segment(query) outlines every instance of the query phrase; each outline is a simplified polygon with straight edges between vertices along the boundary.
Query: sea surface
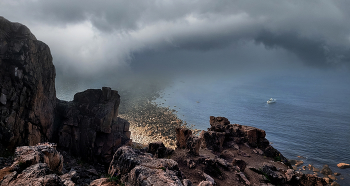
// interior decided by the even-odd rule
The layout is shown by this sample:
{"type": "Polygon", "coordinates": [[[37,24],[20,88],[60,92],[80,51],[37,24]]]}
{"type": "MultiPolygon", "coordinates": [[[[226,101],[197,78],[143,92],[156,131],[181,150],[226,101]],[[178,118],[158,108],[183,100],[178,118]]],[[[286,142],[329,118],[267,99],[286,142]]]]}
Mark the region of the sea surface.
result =
{"type": "Polygon", "coordinates": [[[342,72],[337,73],[317,71],[294,72],[262,74],[233,75],[212,75],[197,77],[184,77],[176,79],[171,87],[166,88],[161,95],[155,102],[159,104],[176,110],[179,118],[194,126],[198,129],[206,130],[210,127],[209,122],[209,116],[220,116],[227,117],[231,122],[255,127],[265,130],[267,134],[266,138],[288,159],[298,159],[297,156],[303,156],[304,165],[311,164],[317,168],[322,169],[323,165],[328,164],[333,171],[341,173],[345,180],[336,180],[342,185],[350,185],[350,169],[339,169],[336,165],[341,162],[350,163],[350,74],[342,72]],[[270,104],[266,102],[270,98],[277,99],[276,103],[270,104]]]}

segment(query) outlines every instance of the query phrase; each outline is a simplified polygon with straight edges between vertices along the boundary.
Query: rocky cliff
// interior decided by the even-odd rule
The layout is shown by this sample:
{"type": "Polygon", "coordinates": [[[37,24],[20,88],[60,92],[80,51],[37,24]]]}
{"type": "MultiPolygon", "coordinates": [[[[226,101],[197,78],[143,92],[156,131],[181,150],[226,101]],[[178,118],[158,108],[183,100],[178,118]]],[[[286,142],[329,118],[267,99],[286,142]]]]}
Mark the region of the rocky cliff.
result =
{"type": "Polygon", "coordinates": [[[55,68],[52,62],[52,58],[49,47],[44,43],[37,40],[27,27],[19,23],[13,23],[0,16],[0,130],[0,154],[13,151],[17,146],[24,145],[35,145],[41,142],[48,141],[58,143],[58,146],[70,151],[76,155],[82,156],[84,159],[109,163],[116,149],[122,145],[128,143],[130,138],[129,123],[122,119],[118,118],[118,111],[120,100],[118,92],[104,86],[102,89],[88,90],[76,94],[72,102],[61,101],[56,98],[55,83],[55,68]]]}
{"type": "Polygon", "coordinates": [[[124,144],[128,144],[130,139],[129,122],[117,117],[118,115],[118,109],[120,101],[120,97],[117,91],[112,90],[106,86],[101,89],[90,89],[76,94],[73,101],[69,102],[57,100],[57,104],[56,125],[60,125],[58,136],[58,146],[70,151],[74,154],[82,157],[86,160],[103,162],[108,164],[112,159],[112,157],[117,148],[124,144]]]}
{"type": "Polygon", "coordinates": [[[167,149],[161,142],[149,144],[148,148],[138,149],[128,146],[123,146],[116,150],[109,165],[108,177],[101,177],[102,173],[86,165],[80,166],[73,165],[73,160],[65,161],[60,153],[56,149],[56,145],[49,143],[39,144],[35,146],[24,146],[16,148],[14,162],[0,170],[0,185],[24,185],[29,182],[35,185],[88,185],[92,186],[113,185],[141,186],[152,185],[157,186],[172,185],[185,186],[196,185],[200,186],[227,185],[256,185],[263,186],[274,185],[295,186],[327,185],[327,181],[333,185],[338,185],[332,181],[336,178],[320,178],[314,175],[309,175],[293,170],[281,154],[276,155],[280,158],[267,157],[273,147],[268,148],[268,141],[263,138],[264,130],[236,124],[230,124],[226,118],[220,117],[211,117],[211,127],[209,131],[205,131],[201,134],[208,132],[214,134],[220,129],[222,135],[213,135],[213,140],[208,140],[207,136],[197,137],[193,136],[187,128],[177,128],[177,135],[178,148],[174,150],[167,149]],[[266,145],[258,145],[260,140],[266,141],[266,145]],[[234,130],[223,130],[221,129],[236,129],[234,130]],[[257,132],[248,132],[253,130],[257,132]]]}
{"type": "Polygon", "coordinates": [[[26,26],[18,23],[12,23],[0,16],[0,111],[1,115],[0,122],[0,142],[1,140],[0,150],[8,149],[13,150],[18,145],[34,145],[40,142],[50,140],[54,130],[53,122],[54,120],[54,112],[56,103],[55,80],[55,68],[52,62],[52,58],[49,47],[45,43],[38,41],[26,26]]]}

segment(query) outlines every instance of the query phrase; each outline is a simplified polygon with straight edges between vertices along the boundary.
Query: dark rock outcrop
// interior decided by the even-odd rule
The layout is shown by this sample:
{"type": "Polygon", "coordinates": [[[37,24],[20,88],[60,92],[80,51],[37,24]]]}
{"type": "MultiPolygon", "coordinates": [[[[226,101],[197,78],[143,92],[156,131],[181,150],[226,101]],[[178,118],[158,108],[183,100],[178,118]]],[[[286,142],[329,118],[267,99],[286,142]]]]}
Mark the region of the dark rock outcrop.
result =
{"type": "Polygon", "coordinates": [[[177,162],[171,159],[158,159],[152,158],[151,154],[142,152],[134,149],[128,146],[123,146],[116,151],[114,155],[108,171],[108,175],[122,175],[121,180],[127,185],[182,185],[181,180],[181,173],[178,167],[177,162]]]}
{"type": "Polygon", "coordinates": [[[52,62],[52,58],[49,47],[44,43],[37,40],[27,27],[19,23],[13,23],[0,16],[0,114],[0,152],[4,152],[4,148],[13,151],[17,145],[34,145],[40,142],[51,140],[55,128],[53,124],[54,120],[54,111],[56,103],[55,80],[55,68],[52,62]]]}
{"type": "Polygon", "coordinates": [[[124,144],[129,143],[130,136],[129,123],[126,121],[117,117],[120,100],[118,92],[104,86],[101,90],[96,90],[90,89],[76,94],[72,102],[61,101],[56,98],[55,83],[55,68],[52,62],[52,58],[49,47],[42,42],[37,40],[27,27],[18,23],[13,23],[0,16],[0,142],[0,155],[7,153],[13,152],[16,146],[28,145],[32,146],[45,141],[55,142],[60,146],[71,151],[73,154],[81,156],[87,160],[100,161],[108,164],[117,148],[124,144]]]}
{"type": "Polygon", "coordinates": [[[126,121],[118,117],[118,109],[120,101],[120,97],[117,91],[112,90],[106,86],[101,89],[91,89],[78,93],[74,96],[74,100],[70,102],[57,100],[57,107],[56,122],[62,123],[59,132],[58,141],[58,145],[76,155],[80,156],[85,160],[102,162],[108,164],[112,159],[112,157],[117,148],[124,144],[130,143],[130,138],[129,123],[126,121]]]}
{"type": "Polygon", "coordinates": [[[290,166],[288,160],[277,150],[270,145],[269,142],[265,137],[266,135],[265,131],[254,127],[241,125],[237,124],[230,124],[227,118],[221,117],[217,117],[211,116],[210,119],[211,128],[208,129],[208,131],[202,131],[201,136],[203,139],[203,144],[202,146],[215,151],[221,152],[224,146],[233,146],[233,147],[237,144],[246,144],[249,148],[254,147],[256,152],[260,154],[262,153],[266,156],[275,158],[275,160],[281,161],[290,166]]]}

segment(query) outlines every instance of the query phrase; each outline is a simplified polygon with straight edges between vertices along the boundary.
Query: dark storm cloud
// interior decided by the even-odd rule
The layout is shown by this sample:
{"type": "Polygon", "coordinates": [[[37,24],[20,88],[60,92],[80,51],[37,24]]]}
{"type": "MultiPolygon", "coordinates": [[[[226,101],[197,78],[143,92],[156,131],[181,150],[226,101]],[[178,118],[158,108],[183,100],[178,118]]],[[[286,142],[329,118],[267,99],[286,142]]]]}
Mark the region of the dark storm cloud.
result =
{"type": "Polygon", "coordinates": [[[350,50],[338,49],[334,48],[330,46],[321,38],[312,40],[308,38],[304,38],[297,33],[293,32],[278,34],[274,34],[268,31],[263,31],[255,38],[255,42],[264,44],[268,49],[283,48],[293,53],[297,56],[303,61],[307,64],[313,66],[325,66],[336,65],[341,62],[346,62],[349,58],[348,54],[350,53],[350,50]]]}
{"type": "MultiPolygon", "coordinates": [[[[297,0],[293,1],[283,1],[267,0],[263,1],[231,0],[175,0],[135,0],[131,1],[111,0],[96,1],[92,0],[77,1],[65,0],[29,0],[25,1],[3,0],[0,4],[0,12],[8,19],[26,24],[38,38],[48,43],[52,50],[57,68],[63,72],[71,70],[80,75],[94,75],[109,70],[127,66],[142,55],[145,59],[150,55],[162,55],[162,51],[172,56],[172,60],[163,60],[164,63],[177,63],[187,57],[194,60],[185,60],[189,63],[197,64],[200,57],[195,56],[207,51],[207,58],[217,50],[221,51],[223,56],[227,56],[230,60],[221,58],[221,62],[216,60],[213,64],[224,63],[239,64],[240,59],[232,60],[230,54],[233,45],[233,50],[242,49],[253,50],[251,43],[256,43],[257,51],[264,52],[259,45],[267,46],[266,52],[276,54],[282,51],[296,56],[307,65],[319,67],[325,67],[349,64],[350,33],[349,14],[350,2],[345,0],[331,1],[326,0],[314,1],[297,0]],[[248,47],[244,47],[246,43],[250,43],[248,47]]],[[[147,64],[158,63],[148,59],[147,64]]],[[[241,52],[251,56],[250,51],[241,52]]],[[[265,61],[257,58],[256,61],[265,61]]]]}

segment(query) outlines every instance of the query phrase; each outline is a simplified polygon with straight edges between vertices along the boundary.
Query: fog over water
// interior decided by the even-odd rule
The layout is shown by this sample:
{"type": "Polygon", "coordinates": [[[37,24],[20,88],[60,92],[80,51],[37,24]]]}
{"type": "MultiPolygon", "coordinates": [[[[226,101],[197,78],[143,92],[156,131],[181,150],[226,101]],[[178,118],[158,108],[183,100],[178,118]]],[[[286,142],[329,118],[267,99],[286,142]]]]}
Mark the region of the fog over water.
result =
{"type": "MultiPolygon", "coordinates": [[[[194,123],[213,115],[226,115],[233,122],[255,126],[255,119],[265,119],[262,117],[250,118],[249,115],[261,115],[258,111],[264,112],[283,105],[285,110],[292,109],[298,114],[288,120],[291,121],[301,115],[300,121],[307,122],[312,109],[317,113],[337,113],[340,125],[333,124],[333,128],[349,129],[350,121],[346,115],[350,115],[349,106],[349,98],[350,46],[350,1],[345,0],[331,1],[308,1],[302,0],[290,1],[284,0],[280,1],[268,0],[262,1],[232,0],[185,0],[151,0],[147,1],[141,0],[130,1],[108,0],[101,1],[87,0],[82,1],[59,0],[0,0],[0,15],[13,22],[19,22],[29,27],[38,40],[45,42],[51,49],[57,74],[56,79],[57,96],[61,99],[71,100],[76,92],[91,88],[99,88],[109,86],[137,99],[161,90],[167,99],[163,105],[172,107],[176,104],[178,113],[185,114],[182,110],[193,113],[206,113],[198,116],[199,120],[189,117],[182,118],[194,123]],[[245,119],[235,116],[235,108],[226,106],[219,109],[209,109],[234,100],[232,104],[245,111],[245,119]],[[201,99],[199,105],[208,102],[206,107],[199,107],[185,103],[192,100],[194,95],[201,99]],[[266,106],[265,102],[270,96],[278,99],[277,105],[266,106]],[[307,100],[332,98],[336,101],[317,102],[307,100]],[[297,105],[310,109],[304,112],[298,112],[297,105]],[[316,90],[319,94],[313,95],[316,90]]],[[[299,141],[288,141],[288,143],[278,144],[281,149],[284,145],[291,144],[290,149],[298,145],[299,141]]],[[[334,134],[327,134],[329,138],[338,139],[336,129],[334,134]]],[[[273,140],[279,138],[273,131],[269,132],[273,140]]],[[[350,141],[348,134],[342,138],[343,142],[350,141]]],[[[311,133],[318,133],[318,127],[314,127],[311,133]]],[[[296,153],[286,152],[292,157],[296,153]]],[[[341,155],[350,157],[347,152],[341,155]]],[[[300,128],[304,132],[310,129],[300,128]]],[[[269,127],[259,126],[265,130],[269,127]]],[[[329,155],[328,160],[335,157],[329,155]]]]}

